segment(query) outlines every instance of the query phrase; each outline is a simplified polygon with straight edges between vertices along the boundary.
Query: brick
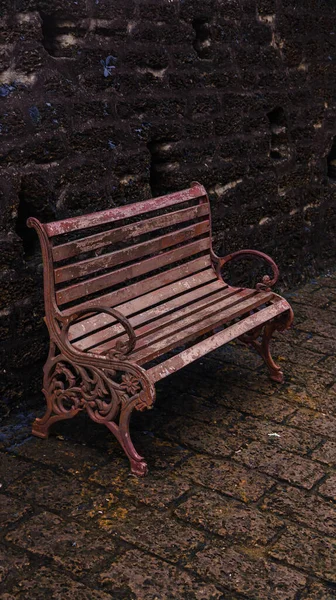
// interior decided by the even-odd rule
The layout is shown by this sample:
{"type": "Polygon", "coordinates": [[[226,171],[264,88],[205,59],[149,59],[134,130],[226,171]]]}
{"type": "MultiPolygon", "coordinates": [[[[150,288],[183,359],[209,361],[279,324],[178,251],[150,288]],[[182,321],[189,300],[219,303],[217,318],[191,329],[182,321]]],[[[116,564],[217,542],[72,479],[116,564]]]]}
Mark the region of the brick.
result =
{"type": "Polygon", "coordinates": [[[100,573],[100,581],[104,588],[113,593],[114,597],[133,598],[146,598],[154,600],[156,598],[195,598],[195,600],[223,600],[223,594],[214,585],[197,581],[189,574],[153,556],[145,556],[140,550],[128,550],[125,555],[111,565],[110,569],[100,573]]]}
{"type": "Polygon", "coordinates": [[[168,424],[167,426],[162,428],[162,435],[179,442],[179,443],[199,452],[209,453],[213,456],[218,456],[227,457],[231,455],[233,451],[239,447],[239,441],[235,438],[230,436],[225,428],[221,429],[220,427],[203,424],[199,423],[187,422],[185,417],[181,417],[168,424]]]}
{"type": "Polygon", "coordinates": [[[0,520],[3,527],[10,525],[16,521],[20,519],[30,510],[28,505],[10,497],[9,495],[0,494],[0,520]]]}
{"type": "Polygon", "coordinates": [[[14,456],[0,452],[0,482],[1,486],[6,486],[15,480],[22,477],[26,473],[32,469],[32,465],[26,462],[22,461],[14,456]]]}
{"type": "Polygon", "coordinates": [[[111,596],[104,592],[92,589],[82,583],[74,581],[68,576],[63,573],[57,572],[45,567],[35,570],[33,575],[28,575],[19,581],[16,581],[11,593],[0,594],[0,600],[23,600],[32,596],[37,600],[43,600],[50,595],[55,600],[63,600],[73,598],[77,600],[111,600],[111,596]]]}
{"type": "Polygon", "coordinates": [[[12,578],[12,577],[16,578],[20,577],[22,570],[30,565],[30,560],[27,555],[17,554],[12,550],[1,546],[0,549],[0,583],[12,578]]]}
{"type": "Polygon", "coordinates": [[[190,459],[176,471],[185,478],[190,478],[193,482],[204,486],[245,502],[258,500],[274,483],[272,479],[261,474],[256,473],[232,462],[226,462],[199,455],[190,459]]]}
{"type": "Polygon", "coordinates": [[[119,502],[118,497],[114,494],[103,492],[98,488],[76,479],[63,475],[61,476],[48,469],[35,470],[34,472],[13,483],[7,488],[8,492],[35,506],[43,507],[46,509],[58,512],[62,515],[86,519],[95,515],[101,505],[111,506],[119,502]]]}
{"type": "Polygon", "coordinates": [[[324,413],[306,410],[307,409],[299,409],[289,421],[290,424],[299,428],[316,434],[317,435],[324,436],[332,438],[336,438],[336,417],[324,413]]]}
{"type": "Polygon", "coordinates": [[[281,536],[269,552],[270,556],[283,561],[292,566],[305,570],[309,569],[313,574],[326,580],[335,583],[336,579],[335,559],[336,555],[336,541],[331,539],[306,530],[290,527],[281,536]],[[309,555],[309,567],[307,564],[307,558],[309,555]]]}
{"type": "Polygon", "coordinates": [[[7,534],[6,540],[39,556],[45,556],[53,559],[56,564],[72,570],[75,574],[84,573],[89,569],[95,568],[105,560],[108,554],[112,555],[116,553],[116,543],[110,537],[96,531],[90,532],[74,522],[68,523],[63,519],[48,512],[44,512],[33,517],[28,521],[7,534]],[[86,552],[89,547],[91,552],[86,552]]]}
{"type": "Polygon", "coordinates": [[[15,450],[18,455],[49,466],[53,466],[77,476],[84,476],[106,463],[108,459],[99,452],[93,448],[86,447],[82,445],[67,442],[61,439],[56,439],[51,437],[47,440],[43,440],[35,438],[27,440],[15,450]]]}
{"type": "Polygon", "coordinates": [[[174,521],[166,514],[144,507],[140,509],[125,502],[121,507],[101,507],[101,513],[98,517],[97,523],[102,530],[120,538],[137,546],[146,552],[151,551],[162,558],[175,562],[185,561],[196,549],[200,548],[205,541],[204,535],[191,527],[174,521]]]}
{"type": "Polygon", "coordinates": [[[257,598],[261,600],[270,600],[275,597],[281,600],[293,600],[306,583],[306,579],[302,574],[283,566],[264,560],[253,560],[244,554],[238,552],[232,548],[224,546],[220,548],[209,547],[196,555],[195,560],[197,572],[201,575],[211,576],[215,582],[226,587],[233,592],[239,592],[249,598],[257,598]]]}
{"type": "Polygon", "coordinates": [[[283,521],[270,515],[264,515],[257,510],[208,490],[199,490],[191,495],[176,508],[175,513],[179,518],[223,537],[228,541],[239,544],[262,545],[268,544],[272,539],[283,527],[283,521]]]}
{"type": "Polygon", "coordinates": [[[336,442],[331,441],[327,441],[319,448],[312,453],[312,458],[329,465],[333,465],[336,464],[336,442]]]}
{"type": "Polygon", "coordinates": [[[268,475],[282,479],[291,483],[294,483],[306,489],[310,489],[325,473],[323,469],[311,460],[308,460],[291,453],[282,451],[277,448],[273,447],[257,442],[252,442],[248,447],[240,452],[235,454],[235,459],[251,468],[260,470],[268,475]]]}
{"type": "Polygon", "coordinates": [[[300,523],[307,527],[312,528],[331,536],[334,534],[336,521],[336,509],[332,502],[323,500],[316,494],[310,494],[292,487],[282,486],[278,486],[274,492],[266,496],[262,503],[261,508],[300,523]]]}
{"type": "Polygon", "coordinates": [[[334,600],[336,596],[335,589],[325,586],[317,582],[312,582],[307,591],[302,594],[302,600],[334,600]]]}
{"type": "Polygon", "coordinates": [[[247,416],[244,420],[236,423],[231,426],[228,434],[237,436],[242,443],[252,440],[260,441],[270,446],[304,455],[308,452],[316,447],[321,441],[320,437],[285,426],[247,416]]]}
{"type": "Polygon", "coordinates": [[[336,501],[336,475],[331,475],[319,488],[319,493],[328,498],[330,498],[336,501]]]}

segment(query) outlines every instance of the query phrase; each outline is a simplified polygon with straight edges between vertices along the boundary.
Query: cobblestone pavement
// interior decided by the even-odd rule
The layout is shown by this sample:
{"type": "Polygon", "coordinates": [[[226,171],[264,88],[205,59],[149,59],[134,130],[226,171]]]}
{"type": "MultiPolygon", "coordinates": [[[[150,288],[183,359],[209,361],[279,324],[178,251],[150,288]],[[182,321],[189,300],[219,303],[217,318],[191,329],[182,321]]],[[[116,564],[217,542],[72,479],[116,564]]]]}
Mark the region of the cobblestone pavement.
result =
{"type": "Polygon", "coordinates": [[[3,426],[0,441],[0,520],[2,524],[0,543],[0,600],[54,598],[59,600],[166,599],[208,600],[212,599],[329,600],[336,597],[336,470],[336,276],[329,274],[288,295],[296,314],[295,328],[276,337],[273,354],[284,367],[287,381],[281,386],[271,383],[258,356],[239,344],[227,346],[161,383],[155,410],[134,418],[133,429],[136,446],[149,459],[150,475],[142,481],[128,475],[128,463],[109,431],[84,418],[57,425],[48,441],[31,438],[28,426],[34,415],[18,415],[3,426]]]}

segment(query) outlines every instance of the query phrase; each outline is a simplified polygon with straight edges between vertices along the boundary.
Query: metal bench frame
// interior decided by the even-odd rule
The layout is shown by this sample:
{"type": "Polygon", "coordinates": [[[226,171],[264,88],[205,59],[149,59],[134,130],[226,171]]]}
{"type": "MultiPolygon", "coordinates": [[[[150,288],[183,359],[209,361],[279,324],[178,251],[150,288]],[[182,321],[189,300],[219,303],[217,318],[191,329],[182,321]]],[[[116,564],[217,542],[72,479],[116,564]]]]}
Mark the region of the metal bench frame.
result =
{"type": "Polygon", "coordinates": [[[50,334],[50,351],[44,370],[43,391],[48,406],[44,416],[35,420],[32,431],[37,437],[46,438],[51,425],[57,421],[71,418],[85,409],[93,421],[106,425],[119,441],[130,461],[132,473],[143,477],[147,472],[147,464],[134,448],[129,431],[130,418],[133,410],[143,411],[152,407],[155,399],[155,382],[177,371],[200,357],[234,339],[254,347],[266,363],[272,381],[283,382],[283,374],[272,358],[269,346],[273,331],[287,329],[293,321],[293,312],[288,302],[270,290],[278,279],[279,271],[273,260],[264,253],[253,250],[242,250],[219,258],[212,249],[210,205],[206,191],[199,183],[193,183],[190,188],[174,194],[92,214],[43,224],[33,217],[26,222],[37,231],[41,243],[44,271],[45,320],[50,334]],[[265,276],[254,291],[227,285],[221,275],[222,269],[229,261],[251,255],[267,262],[273,270],[273,277],[265,276]],[[101,250],[109,249],[115,240],[128,239],[134,244],[125,249],[101,254],[101,250]],[[82,231],[82,238],[63,243],[66,236],[82,231]],[[128,307],[128,316],[114,306],[120,305],[117,298],[126,300],[122,306],[128,307]],[[172,224],[176,229],[162,236],[160,223],[166,227],[172,224]],[[181,343],[189,346],[167,358],[167,351],[181,347],[181,343]],[[145,233],[145,242],[132,242],[145,233]],[[152,294],[155,308],[147,307],[152,294]],[[106,229],[93,234],[101,226],[106,229]],[[134,224],[134,215],[140,218],[134,224]],[[186,218],[191,225],[185,226],[186,218]],[[116,281],[120,287],[113,288],[116,281]]]}

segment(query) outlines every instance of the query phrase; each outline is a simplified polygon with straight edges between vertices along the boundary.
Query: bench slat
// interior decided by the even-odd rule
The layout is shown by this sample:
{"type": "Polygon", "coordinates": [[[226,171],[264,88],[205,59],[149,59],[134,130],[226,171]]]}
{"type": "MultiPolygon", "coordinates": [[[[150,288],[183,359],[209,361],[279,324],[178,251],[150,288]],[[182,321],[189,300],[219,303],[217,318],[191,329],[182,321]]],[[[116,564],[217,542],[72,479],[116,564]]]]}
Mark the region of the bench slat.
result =
{"type": "MultiPolygon", "coordinates": [[[[114,307],[128,317],[141,310],[145,310],[172,298],[175,296],[181,296],[190,290],[203,287],[211,282],[224,288],[228,287],[222,282],[218,281],[215,273],[211,268],[193,275],[185,278],[133,299],[114,307]]],[[[93,332],[117,321],[109,315],[103,313],[99,313],[76,324],[71,327],[69,333],[69,338],[72,342],[86,335],[91,335],[93,332]]]]}
{"type": "MultiPolygon", "coordinates": [[[[211,266],[210,254],[192,260],[173,268],[129,285],[125,287],[102,295],[97,299],[85,301],[76,306],[76,310],[88,309],[92,306],[96,305],[108,307],[116,307],[119,303],[134,299],[142,295],[158,289],[191,274],[194,275],[201,272],[205,269],[214,272],[211,266]]],[[[65,316],[73,313],[74,308],[69,308],[62,311],[65,316]]]]}
{"type": "Polygon", "coordinates": [[[55,283],[61,283],[97,272],[104,269],[110,268],[139,259],[147,255],[159,252],[164,249],[175,246],[188,240],[196,238],[208,232],[210,227],[209,219],[161,236],[152,238],[152,239],[129,247],[96,257],[58,268],[54,269],[55,279],[55,283]]]}
{"type": "Polygon", "coordinates": [[[209,214],[209,208],[207,202],[196,206],[194,206],[133,223],[120,227],[82,238],[53,247],[52,250],[53,258],[55,262],[71,258],[85,252],[95,251],[111,244],[137,237],[146,233],[158,230],[168,226],[177,224],[193,220],[209,214]]]}
{"type": "Polygon", "coordinates": [[[143,215],[144,213],[156,211],[167,207],[184,203],[197,198],[206,197],[206,192],[203,186],[198,184],[188,189],[167,195],[144,201],[140,201],[123,207],[114,208],[82,216],[70,218],[45,224],[45,229],[49,237],[53,237],[62,234],[89,228],[105,224],[110,222],[132,217],[136,215],[143,215]]]}
{"type": "Polygon", "coordinates": [[[210,237],[198,241],[190,243],[172,250],[158,254],[158,255],[142,261],[94,278],[62,289],[56,292],[56,298],[58,305],[64,304],[97,292],[122,282],[126,282],[139,276],[176,262],[202,252],[210,249],[210,237]]]}
{"type": "Polygon", "coordinates": [[[203,356],[246,333],[289,309],[286,301],[280,300],[269,306],[262,309],[257,313],[247,317],[243,320],[203,340],[184,350],[180,353],[150,368],[147,372],[154,383],[162,379],[179,370],[203,356]]]}
{"type": "MultiPolygon", "coordinates": [[[[233,294],[234,290],[228,291],[218,280],[207,285],[174,298],[166,302],[139,313],[132,317],[128,317],[133,327],[136,331],[137,340],[161,327],[169,321],[177,320],[186,314],[191,314],[205,306],[212,304],[217,301],[225,295],[233,294]]],[[[76,343],[76,347],[83,350],[92,348],[103,342],[107,349],[111,348],[115,345],[116,339],[126,339],[124,335],[124,329],[120,324],[116,324],[108,328],[93,334],[76,343]]],[[[101,347],[98,351],[104,351],[101,347]]],[[[123,311],[123,314],[128,314],[123,311]]]]}
{"type": "Polygon", "coordinates": [[[183,329],[174,333],[175,327],[165,329],[166,336],[149,347],[146,347],[132,353],[131,358],[139,364],[144,364],[156,358],[181,344],[184,344],[212,330],[213,329],[241,316],[268,301],[273,297],[273,293],[257,293],[254,296],[243,301],[234,306],[230,306],[226,311],[223,306],[222,310],[218,310],[218,305],[215,306],[215,313],[208,310],[208,316],[204,318],[203,314],[206,310],[196,314],[197,320],[193,317],[184,321],[183,325],[183,329]]]}

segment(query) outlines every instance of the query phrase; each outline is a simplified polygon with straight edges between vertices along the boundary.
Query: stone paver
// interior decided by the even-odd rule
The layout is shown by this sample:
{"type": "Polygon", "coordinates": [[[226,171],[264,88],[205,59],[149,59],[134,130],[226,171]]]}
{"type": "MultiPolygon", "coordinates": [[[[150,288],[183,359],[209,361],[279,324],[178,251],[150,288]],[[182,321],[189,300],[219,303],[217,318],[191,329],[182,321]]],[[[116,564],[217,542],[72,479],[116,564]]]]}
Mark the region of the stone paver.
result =
{"type": "Polygon", "coordinates": [[[130,478],[128,461],[108,430],[90,422],[84,415],[70,421],[56,424],[48,441],[30,437],[30,415],[14,414],[1,426],[0,441],[0,600],[43,600],[49,597],[59,600],[279,600],[336,600],[336,375],[336,330],[335,319],[336,277],[328,275],[289,294],[296,314],[296,328],[274,339],[274,356],[285,372],[285,383],[278,385],[270,382],[259,356],[240,344],[223,348],[159,384],[155,410],[134,416],[132,427],[136,448],[148,458],[150,473],[146,479],[130,478]]]}

